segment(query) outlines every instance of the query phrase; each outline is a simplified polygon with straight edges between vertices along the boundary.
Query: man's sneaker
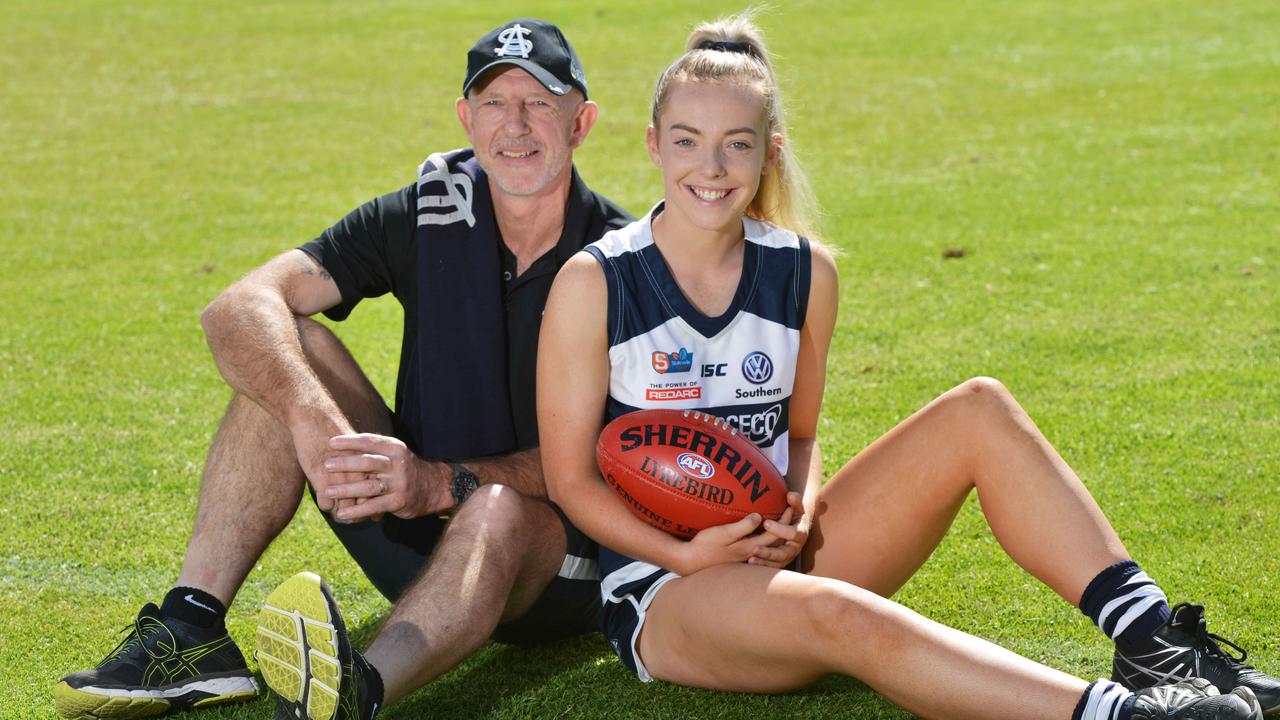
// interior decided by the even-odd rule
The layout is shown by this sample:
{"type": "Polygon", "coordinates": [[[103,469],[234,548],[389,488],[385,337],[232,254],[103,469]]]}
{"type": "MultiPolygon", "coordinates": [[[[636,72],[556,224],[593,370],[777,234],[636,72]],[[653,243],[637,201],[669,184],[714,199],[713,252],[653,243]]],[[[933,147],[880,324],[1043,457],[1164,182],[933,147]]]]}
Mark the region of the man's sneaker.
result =
{"type": "Polygon", "coordinates": [[[379,709],[373,697],[373,686],[380,683],[374,670],[360,654],[352,650],[339,609],[330,592],[319,576],[303,571],[281,584],[267,598],[258,618],[256,657],[266,682],[277,695],[278,703],[275,717],[299,720],[372,720],[379,709]]]}
{"type": "Polygon", "coordinates": [[[1138,690],[1136,694],[1131,720],[1262,720],[1261,709],[1254,694],[1248,688],[1238,688],[1223,696],[1209,681],[1198,679],[1138,690]]]}
{"type": "Polygon", "coordinates": [[[243,656],[225,630],[215,633],[172,618],[161,618],[158,607],[148,602],[138,614],[129,633],[96,668],[75,673],[62,678],[52,692],[57,711],[63,718],[139,718],[156,716],[173,710],[249,700],[258,696],[259,686],[247,667],[243,656]]]}
{"type": "Polygon", "coordinates": [[[1266,715],[1280,715],[1280,681],[1244,663],[1248,654],[1234,643],[1207,631],[1202,606],[1181,603],[1173,607],[1170,620],[1146,642],[1116,648],[1113,664],[1112,680],[1133,690],[1198,677],[1206,679],[1224,693],[1239,686],[1253,690],[1266,715]],[[1240,653],[1239,657],[1226,653],[1218,643],[1231,647],[1240,653]]]}

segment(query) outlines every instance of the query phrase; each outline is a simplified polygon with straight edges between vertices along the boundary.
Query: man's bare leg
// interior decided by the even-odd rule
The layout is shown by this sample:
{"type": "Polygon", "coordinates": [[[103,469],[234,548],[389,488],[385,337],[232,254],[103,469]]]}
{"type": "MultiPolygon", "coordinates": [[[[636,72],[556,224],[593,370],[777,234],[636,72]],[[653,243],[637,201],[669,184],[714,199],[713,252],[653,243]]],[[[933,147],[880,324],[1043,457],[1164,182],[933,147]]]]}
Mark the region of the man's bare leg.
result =
{"type": "MultiPolygon", "coordinates": [[[[288,428],[242,394],[234,396],[211,446],[204,472],[193,531],[176,585],[204,589],[229,607],[245,578],[274,538],[285,528],[295,513],[306,484],[288,428]]],[[[324,326],[307,318],[297,319],[303,350],[321,380],[357,431],[390,434],[390,418],[380,396],[338,338],[324,326]]]]}
{"type": "Polygon", "coordinates": [[[549,506],[501,485],[486,485],[464,503],[452,519],[426,570],[403,595],[364,656],[383,677],[385,705],[389,705],[444,673],[481,647],[500,622],[512,620],[525,614],[561,568],[566,541],[560,520],[549,506]]]}

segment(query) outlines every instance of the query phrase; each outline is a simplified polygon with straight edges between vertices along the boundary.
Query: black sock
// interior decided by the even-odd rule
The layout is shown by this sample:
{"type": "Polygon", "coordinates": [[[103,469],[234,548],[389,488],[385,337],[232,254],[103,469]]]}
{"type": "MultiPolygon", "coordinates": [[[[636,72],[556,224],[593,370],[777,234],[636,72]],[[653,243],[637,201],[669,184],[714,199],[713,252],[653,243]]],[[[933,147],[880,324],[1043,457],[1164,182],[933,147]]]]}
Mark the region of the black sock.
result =
{"type": "Polygon", "coordinates": [[[225,629],[226,607],[215,597],[200,589],[188,587],[174,587],[165,597],[159,610],[163,617],[173,618],[198,627],[208,629],[225,629]]]}
{"type": "Polygon", "coordinates": [[[363,665],[361,675],[367,690],[374,718],[382,708],[384,697],[384,688],[383,681],[377,669],[358,652],[353,652],[357,664],[363,665]]]}

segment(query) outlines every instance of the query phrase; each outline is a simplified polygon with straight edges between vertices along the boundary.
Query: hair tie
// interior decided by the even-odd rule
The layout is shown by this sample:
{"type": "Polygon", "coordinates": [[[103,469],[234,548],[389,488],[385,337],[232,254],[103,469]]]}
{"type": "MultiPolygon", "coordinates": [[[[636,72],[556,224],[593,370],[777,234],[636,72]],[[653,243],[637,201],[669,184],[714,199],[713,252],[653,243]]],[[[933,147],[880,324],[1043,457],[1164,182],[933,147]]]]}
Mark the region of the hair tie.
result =
{"type": "Polygon", "coordinates": [[[731,41],[714,41],[708,40],[699,44],[698,49],[734,53],[738,53],[750,55],[750,51],[748,47],[740,43],[731,41]]]}

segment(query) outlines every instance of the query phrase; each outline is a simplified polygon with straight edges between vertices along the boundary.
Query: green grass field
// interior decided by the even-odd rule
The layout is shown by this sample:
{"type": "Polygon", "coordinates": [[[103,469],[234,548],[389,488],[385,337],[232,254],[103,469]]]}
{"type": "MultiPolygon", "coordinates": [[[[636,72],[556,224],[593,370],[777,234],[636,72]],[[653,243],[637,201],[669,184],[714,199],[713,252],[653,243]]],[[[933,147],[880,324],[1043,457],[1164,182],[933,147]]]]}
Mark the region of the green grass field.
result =
{"type": "MultiPolygon", "coordinates": [[[[1024,0],[898,2],[783,2],[760,20],[773,42],[792,114],[792,133],[824,203],[826,240],[840,249],[843,301],[822,422],[828,471],[932,397],[972,375],[995,375],[1009,386],[1097,496],[1135,556],[1175,599],[1206,602],[1215,629],[1247,647],[1263,669],[1280,673],[1280,331],[1280,6],[1272,0],[1077,3],[1024,0]]],[[[161,598],[180,567],[207,445],[229,395],[204,345],[197,314],[217,292],[253,266],[312,237],[362,201],[410,182],[425,154],[466,144],[452,112],[470,42],[505,18],[533,13],[559,22],[581,53],[602,118],[577,161],[586,180],[639,214],[658,198],[660,183],[641,146],[652,84],[694,22],[741,7],[730,3],[493,2],[167,2],[8,0],[0,5],[0,300],[0,689],[0,718],[53,717],[49,688],[60,675],[95,664],[143,602],[161,598]]],[[[728,695],[636,682],[596,637],[525,651],[494,645],[387,714],[386,718],[902,717],[902,713],[857,682],[837,678],[782,698],[728,695]]],[[[933,559],[898,597],[920,612],[1087,679],[1109,672],[1109,645],[1087,620],[1003,556],[973,500],[933,559]]],[[[329,578],[361,647],[388,609],[308,504],[251,575],[228,620],[234,638],[249,650],[256,607],[275,584],[304,568],[329,578]]],[[[393,388],[400,316],[391,300],[365,303],[339,331],[380,389],[393,388]]],[[[192,718],[269,718],[268,700],[192,718]]]]}

